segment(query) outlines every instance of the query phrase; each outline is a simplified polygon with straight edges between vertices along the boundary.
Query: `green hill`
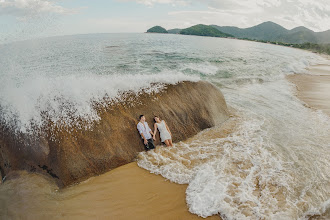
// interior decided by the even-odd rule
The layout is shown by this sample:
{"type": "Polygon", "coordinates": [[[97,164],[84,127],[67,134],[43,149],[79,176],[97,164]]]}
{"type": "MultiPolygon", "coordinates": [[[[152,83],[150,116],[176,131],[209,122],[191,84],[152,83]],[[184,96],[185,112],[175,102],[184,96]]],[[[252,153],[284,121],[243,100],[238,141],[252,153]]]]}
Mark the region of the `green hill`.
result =
{"type": "Polygon", "coordinates": [[[225,33],[235,36],[233,37],[241,36],[242,34],[242,29],[238,28],[239,27],[229,26],[222,26],[222,27],[215,25],[210,25],[210,26],[215,28],[224,33],[225,33]]]}
{"type": "Polygon", "coordinates": [[[294,28],[290,30],[289,29],[289,33],[293,33],[302,31],[313,32],[313,31],[303,26],[299,26],[299,27],[294,28]]]}
{"type": "Polygon", "coordinates": [[[181,34],[188,35],[209,36],[216,37],[234,37],[236,38],[253,40],[269,42],[280,42],[290,44],[301,44],[305,43],[324,44],[330,44],[330,30],[322,32],[315,32],[307,28],[302,26],[294,28],[289,30],[273,22],[268,21],[252,27],[246,28],[241,28],[230,26],[205,25],[201,24],[197,25],[184,29],[171,29],[167,31],[163,28],[159,26],[152,27],[146,32],[161,33],[181,34]]]}
{"type": "Polygon", "coordinates": [[[155,26],[147,30],[147,33],[168,33],[168,31],[167,30],[160,26],[155,26]]]}
{"type": "Polygon", "coordinates": [[[275,23],[268,21],[252,27],[248,28],[241,28],[229,26],[224,26],[210,25],[222,32],[230,34],[237,38],[246,39],[266,41],[275,41],[279,42],[299,44],[308,42],[313,43],[319,43],[323,44],[330,43],[330,31],[320,32],[315,32],[307,28],[302,26],[291,29],[293,30],[288,30],[281,26],[275,23]]]}
{"type": "Polygon", "coordinates": [[[183,28],[180,32],[180,34],[187,35],[207,36],[216,37],[233,37],[233,35],[227,34],[220,31],[213,27],[206,25],[200,24],[184,29],[183,28]]]}
{"type": "Polygon", "coordinates": [[[276,41],[288,43],[298,44],[307,43],[305,42],[314,43],[318,43],[318,41],[317,37],[314,32],[303,30],[304,31],[299,31],[291,33],[288,33],[277,37],[276,41]]]}
{"type": "Polygon", "coordinates": [[[279,36],[285,34],[288,30],[277,24],[272,22],[265,22],[258,25],[248,28],[243,29],[235,27],[230,27],[226,26],[224,27],[213,25],[212,26],[223,32],[230,34],[238,38],[245,38],[257,40],[271,40],[269,41],[275,40],[279,36]]]}
{"type": "Polygon", "coordinates": [[[172,29],[166,30],[169,32],[167,33],[174,34],[179,34],[182,29],[174,28],[176,29],[172,29]]]}
{"type": "Polygon", "coordinates": [[[316,33],[317,35],[318,43],[327,44],[329,44],[330,42],[330,30],[322,32],[318,32],[316,33]]]}

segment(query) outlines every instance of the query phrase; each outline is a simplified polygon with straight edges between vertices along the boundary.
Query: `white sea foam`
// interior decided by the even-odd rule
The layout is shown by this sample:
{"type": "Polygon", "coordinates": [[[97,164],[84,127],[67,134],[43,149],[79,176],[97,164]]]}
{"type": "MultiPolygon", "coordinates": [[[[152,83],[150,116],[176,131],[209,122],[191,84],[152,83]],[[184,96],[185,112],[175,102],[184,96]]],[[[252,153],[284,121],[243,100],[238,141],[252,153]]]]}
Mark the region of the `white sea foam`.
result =
{"type": "Polygon", "coordinates": [[[104,97],[108,97],[112,99],[120,98],[121,93],[127,91],[138,92],[145,88],[148,92],[158,91],[163,87],[160,85],[151,86],[152,83],[173,84],[186,80],[193,81],[199,80],[199,76],[188,76],[181,73],[170,72],[166,72],[155,75],[143,75],[139,74],[131,75],[75,75],[56,76],[51,78],[43,76],[36,76],[25,79],[18,82],[16,78],[7,78],[1,81],[0,89],[1,117],[8,125],[15,125],[16,129],[21,132],[31,131],[33,125],[41,126],[43,122],[42,112],[46,112],[50,120],[56,123],[62,121],[69,125],[72,125],[82,120],[86,122],[91,122],[100,119],[92,105],[94,101],[101,102],[104,97]]]}
{"type": "MultiPolygon", "coordinates": [[[[245,121],[238,130],[238,132],[229,137],[209,140],[207,143],[195,140],[189,145],[182,143],[177,144],[173,149],[162,149],[156,152],[141,153],[138,161],[138,165],[149,170],[154,173],[160,174],[174,182],[181,183],[189,183],[186,193],[189,211],[200,216],[205,217],[220,213],[222,217],[230,219],[247,219],[266,218],[279,212],[285,212],[276,204],[280,202],[287,204],[284,197],[281,201],[281,196],[288,191],[289,185],[292,180],[290,176],[284,171],[283,162],[264,148],[265,142],[258,134],[262,132],[258,121],[245,121]]],[[[281,213],[281,217],[289,215],[288,213],[281,213]]]]}
{"type": "MultiPolygon", "coordinates": [[[[301,174],[302,171],[296,160],[283,157],[283,152],[279,152],[265,130],[263,120],[243,120],[237,130],[227,138],[208,138],[208,131],[204,131],[187,143],[182,142],[178,143],[172,148],[160,148],[155,151],[139,153],[138,165],[156,174],[160,174],[171,181],[181,184],[189,184],[186,193],[186,200],[189,207],[189,211],[203,217],[219,214],[225,219],[295,219],[316,213],[321,214],[328,208],[320,208],[320,203],[323,197],[320,189],[315,188],[315,181],[320,181],[319,176],[310,181],[307,173],[301,174]]],[[[315,171],[322,168],[322,158],[320,158],[321,165],[315,171]]],[[[306,151],[303,147],[300,151],[306,151]]]]}
{"type": "Polygon", "coordinates": [[[101,35],[76,36],[50,40],[38,48],[38,42],[26,45],[22,44],[4,49],[0,56],[0,95],[1,121],[14,126],[19,131],[26,132],[31,129],[31,122],[39,125],[43,123],[40,113],[45,111],[54,122],[64,121],[68,124],[74,124],[81,119],[90,122],[99,119],[92,105],[93,101],[101,101],[104,95],[117,100],[121,93],[127,91],[139,92],[143,89],[154,91],[161,90],[162,86],[152,87],[154,82],[175,84],[180,81],[205,79],[221,86],[228,105],[235,108],[242,117],[240,125],[231,136],[225,138],[215,135],[217,127],[202,132],[191,140],[178,143],[172,148],[159,148],[154,151],[144,152],[139,155],[138,165],[179,184],[189,184],[187,191],[187,201],[190,211],[204,217],[218,213],[226,219],[295,219],[325,213],[329,208],[329,192],[330,124],[329,117],[321,112],[305,108],[302,102],[292,95],[295,88],[284,80],[284,75],[292,73],[302,73],[307,66],[324,61],[324,59],[312,53],[272,45],[226,39],[212,38],[202,41],[198,38],[177,37],[172,35],[101,35]],[[110,50],[106,45],[121,45],[110,50]]]}
{"type": "Polygon", "coordinates": [[[186,71],[190,70],[193,74],[194,72],[195,71],[201,73],[203,75],[215,75],[219,69],[217,66],[210,64],[212,63],[206,62],[204,63],[191,63],[187,65],[185,65],[186,67],[186,71]]]}
{"type": "Polygon", "coordinates": [[[330,219],[330,199],[326,200],[328,201],[323,202],[320,206],[316,208],[312,208],[312,209],[305,212],[303,216],[298,219],[300,220],[306,220],[311,219],[311,217],[321,216],[323,217],[319,219],[330,219]]]}
{"type": "Polygon", "coordinates": [[[223,90],[228,102],[238,110],[242,116],[240,125],[233,134],[225,138],[218,138],[207,134],[215,128],[203,132],[187,142],[180,142],[172,148],[160,148],[153,152],[144,152],[139,155],[138,165],[154,173],[159,174],[174,182],[182,184],[189,184],[186,193],[186,199],[190,212],[205,217],[215,214],[219,214],[225,219],[296,219],[317,213],[322,215],[328,208],[322,208],[328,199],[327,195],[330,189],[329,181],[330,177],[327,171],[330,155],[329,149],[330,133],[329,117],[320,111],[315,111],[305,108],[299,100],[292,95],[291,85],[283,79],[261,84],[248,84],[240,87],[234,91],[230,88],[223,90]]]}
{"type": "Polygon", "coordinates": [[[282,206],[289,206],[284,196],[290,189],[292,182],[292,178],[284,170],[284,163],[278,158],[265,149],[266,140],[255,134],[261,131],[260,127],[257,122],[247,121],[241,127],[239,133],[235,133],[232,137],[222,139],[218,146],[223,148],[223,153],[216,159],[199,167],[193,179],[190,183],[187,189],[187,201],[190,211],[203,217],[220,213],[221,216],[227,219],[271,219],[275,216],[281,217],[290,216],[290,207],[286,211],[282,206]]]}

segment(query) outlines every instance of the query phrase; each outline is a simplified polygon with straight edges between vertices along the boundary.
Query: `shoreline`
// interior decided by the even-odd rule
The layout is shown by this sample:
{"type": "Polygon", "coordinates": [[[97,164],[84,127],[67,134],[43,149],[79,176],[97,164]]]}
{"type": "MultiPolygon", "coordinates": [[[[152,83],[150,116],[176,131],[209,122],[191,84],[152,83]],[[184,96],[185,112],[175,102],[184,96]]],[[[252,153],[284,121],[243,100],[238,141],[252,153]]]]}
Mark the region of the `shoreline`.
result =
{"type": "MultiPolygon", "coordinates": [[[[267,44],[271,45],[280,46],[284,47],[289,48],[300,50],[317,54],[320,56],[322,56],[329,60],[330,58],[330,54],[320,52],[302,48],[290,46],[288,45],[282,45],[285,44],[289,44],[291,43],[278,42],[278,44],[275,42],[268,41],[266,42],[261,41],[252,39],[247,39],[232,37],[216,37],[210,36],[194,35],[190,35],[169,33],[165,33],[147,32],[142,33],[145,34],[165,34],[176,35],[189,36],[208,37],[216,38],[229,39],[245,41],[252,42],[267,44]]],[[[300,45],[305,43],[300,43],[302,44],[297,44],[295,45],[300,45]]],[[[307,43],[309,42],[304,42],[307,43]]],[[[293,43],[292,45],[294,45],[293,43]]]]}
{"type": "MultiPolygon", "coordinates": [[[[136,161],[114,169],[102,175],[91,178],[75,186],[62,189],[64,194],[76,194],[74,201],[67,200],[67,205],[63,204],[64,207],[69,206],[72,202],[75,203],[89,199],[97,202],[107,200],[107,203],[93,204],[93,208],[84,203],[83,208],[92,210],[97,215],[93,216],[100,219],[131,219],[184,220],[204,219],[211,220],[222,220],[219,214],[204,218],[190,212],[186,202],[186,190],[189,184],[180,184],[174,183],[162,176],[153,173],[138,166],[136,161]],[[102,191],[89,191],[95,186],[101,189],[100,185],[108,187],[102,191]],[[89,192],[83,195],[79,192],[89,192]],[[111,196],[111,201],[106,197],[111,196]],[[106,208],[101,206],[106,204],[106,208]],[[106,213],[103,211],[106,209],[106,213]]],[[[207,129],[183,142],[189,143],[200,137],[200,135],[209,137],[225,137],[231,134],[236,127],[239,118],[231,108],[232,115],[228,120],[217,126],[207,129]]],[[[157,146],[156,150],[164,146],[157,146]]]]}
{"type": "Polygon", "coordinates": [[[296,87],[296,95],[299,99],[305,103],[307,107],[320,110],[329,116],[330,116],[330,56],[322,56],[328,60],[328,62],[323,64],[319,64],[311,66],[307,69],[309,73],[307,74],[297,74],[287,75],[286,78],[289,82],[293,83],[296,87]]]}
{"type": "MultiPolygon", "coordinates": [[[[61,189],[57,187],[55,183],[45,177],[44,175],[35,173],[29,173],[25,171],[17,173],[13,178],[7,180],[4,185],[3,192],[0,191],[0,212],[0,218],[9,218],[19,219],[23,217],[29,219],[77,219],[81,220],[86,219],[115,219],[122,220],[131,219],[184,220],[197,219],[218,220],[222,218],[217,214],[206,218],[190,213],[186,201],[186,190],[189,184],[180,184],[174,183],[164,178],[163,176],[154,174],[138,166],[136,162],[132,162],[114,169],[101,175],[92,177],[76,185],[72,185],[61,189]],[[16,192],[8,190],[15,188],[16,192]],[[3,200],[3,198],[12,198],[9,200],[3,200]]],[[[230,118],[220,125],[207,129],[183,142],[189,143],[201,138],[225,137],[231,134],[236,127],[239,118],[234,111],[230,118]]],[[[157,150],[164,146],[157,146],[157,150]]]]}
{"type": "MultiPolygon", "coordinates": [[[[75,192],[89,192],[85,194],[78,193],[72,200],[68,200],[64,206],[69,206],[73,202],[75,205],[80,204],[81,208],[89,210],[96,215],[92,216],[99,219],[155,219],[159,220],[174,219],[182,220],[187,219],[204,219],[189,212],[185,200],[185,192],[188,185],[182,185],[170,182],[160,175],[155,175],[144,169],[139,167],[136,162],[133,162],[117,168],[103,175],[92,178],[72,188],[64,189],[62,193],[70,192],[71,195],[73,189],[75,192]],[[99,190],[93,192],[88,190],[92,186],[97,186],[99,185],[106,185],[107,189],[99,190]],[[94,205],[90,205],[87,201],[92,199],[94,205]]],[[[211,220],[219,220],[220,216],[212,216],[205,219],[211,220]]],[[[70,217],[71,214],[64,215],[70,217]]]]}
{"type": "MultiPolygon", "coordinates": [[[[33,173],[29,173],[25,171],[17,172],[15,178],[7,181],[0,191],[0,219],[46,219],[50,220],[54,219],[75,219],[79,220],[98,219],[112,219],[121,220],[132,219],[143,220],[147,219],[168,220],[200,220],[204,218],[191,213],[188,210],[185,193],[188,184],[180,185],[169,181],[160,175],[155,175],[144,169],[139,167],[135,161],[131,163],[121,166],[102,175],[93,177],[81,183],[62,189],[58,189],[53,181],[41,174],[33,173]],[[16,188],[16,193],[6,189],[12,189],[16,188]],[[3,200],[8,197],[12,198],[9,200],[3,200]]],[[[217,220],[221,219],[217,214],[204,219],[211,220],[217,220]]]]}

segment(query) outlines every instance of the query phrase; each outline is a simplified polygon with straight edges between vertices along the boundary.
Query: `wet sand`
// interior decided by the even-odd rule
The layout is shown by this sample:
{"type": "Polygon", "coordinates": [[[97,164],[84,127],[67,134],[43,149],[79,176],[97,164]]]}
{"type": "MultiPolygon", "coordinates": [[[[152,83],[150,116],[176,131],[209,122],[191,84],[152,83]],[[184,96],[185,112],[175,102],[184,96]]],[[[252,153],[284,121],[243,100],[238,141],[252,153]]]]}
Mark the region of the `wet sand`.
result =
{"type": "MultiPolygon", "coordinates": [[[[188,185],[172,183],[160,175],[152,174],[149,171],[139,167],[135,161],[108,172],[102,175],[93,177],[78,184],[61,189],[55,184],[54,180],[37,173],[29,173],[26,171],[19,171],[10,175],[0,188],[0,219],[34,219],[32,220],[45,219],[49,220],[58,219],[77,219],[81,220],[88,219],[109,219],[124,220],[128,219],[145,220],[176,220],[204,219],[196,215],[189,212],[186,202],[186,190],[188,185]]],[[[232,133],[236,127],[239,116],[232,115],[228,120],[221,125],[203,131],[183,142],[188,144],[197,140],[207,140],[213,138],[226,137],[232,133]]],[[[221,219],[219,215],[215,215],[205,219],[217,220],[221,219]]],[[[164,146],[158,146],[156,151],[161,150],[164,146]]],[[[234,109],[231,113],[235,114],[234,109]]]]}
{"type": "MultiPolygon", "coordinates": [[[[170,182],[160,175],[153,174],[146,170],[139,167],[135,161],[126,165],[117,168],[109,172],[99,176],[93,177],[86,181],[74,186],[66,188],[60,191],[60,194],[63,199],[60,209],[63,213],[60,218],[66,217],[70,219],[109,219],[114,219],[119,220],[123,219],[164,220],[192,220],[196,219],[221,220],[220,216],[216,215],[205,218],[200,217],[189,212],[186,202],[186,193],[187,184],[178,184],[170,182]],[[75,214],[75,211],[81,212],[82,209],[84,213],[79,214],[75,214]]],[[[221,125],[210,129],[207,129],[184,142],[189,143],[197,139],[200,140],[204,138],[225,137],[232,133],[237,123],[238,117],[232,114],[230,119],[221,125]]],[[[231,113],[235,113],[232,108],[231,113]]],[[[159,146],[156,148],[161,148],[164,146],[159,146]]]]}
{"type": "MultiPolygon", "coordinates": [[[[152,174],[148,171],[138,167],[136,162],[132,162],[99,176],[93,177],[82,183],[60,190],[59,191],[54,182],[47,178],[39,174],[24,171],[15,173],[15,176],[5,182],[0,189],[0,219],[29,219],[38,220],[49,219],[47,220],[60,219],[80,220],[89,219],[106,219],[127,220],[131,219],[140,220],[186,220],[203,219],[203,218],[190,213],[186,204],[185,197],[185,192],[188,185],[183,185],[172,183],[159,175],[152,174]]],[[[218,216],[212,216],[206,219],[213,220],[217,220],[222,219],[218,216]]]]}
{"type": "MultiPolygon", "coordinates": [[[[139,167],[135,161],[108,172],[102,175],[93,177],[81,183],[67,187],[63,189],[59,189],[53,180],[36,173],[29,173],[25,171],[20,171],[8,178],[0,188],[0,219],[46,219],[50,220],[55,219],[109,219],[124,220],[128,219],[145,220],[176,220],[204,219],[189,212],[186,202],[186,189],[188,185],[172,183],[160,175],[153,174],[146,170],[139,167]]],[[[237,120],[239,120],[236,116],[232,116],[229,120],[219,126],[205,130],[193,137],[185,141],[185,143],[212,138],[225,137],[232,133],[235,128],[237,120]]],[[[216,220],[221,219],[219,215],[215,215],[205,219],[216,220]]],[[[163,146],[159,146],[156,150],[160,150],[163,146]]]]}
{"type": "Polygon", "coordinates": [[[330,115],[330,60],[328,63],[312,66],[308,70],[310,74],[296,74],[287,76],[288,80],[296,85],[297,91],[297,97],[306,103],[308,107],[314,108],[322,110],[326,114],[330,115]]]}
{"type": "MultiPolygon", "coordinates": [[[[79,198],[73,197],[72,200],[66,200],[67,205],[74,204],[80,206],[81,210],[90,211],[90,216],[82,215],[88,218],[91,217],[99,219],[155,219],[159,220],[164,219],[204,219],[189,212],[185,200],[185,191],[188,185],[181,185],[169,182],[159,175],[152,174],[145,170],[137,166],[136,161],[118,168],[104,175],[92,179],[73,187],[79,198]],[[97,187],[94,192],[90,192],[91,186],[97,187]]],[[[213,216],[206,219],[215,219],[220,220],[219,216],[213,216]]],[[[71,219],[75,216],[70,214],[67,216],[71,219]]],[[[76,219],[83,219],[80,215],[76,219]]],[[[68,188],[67,191],[73,190],[68,188]]],[[[64,189],[64,194],[66,194],[64,189]]]]}

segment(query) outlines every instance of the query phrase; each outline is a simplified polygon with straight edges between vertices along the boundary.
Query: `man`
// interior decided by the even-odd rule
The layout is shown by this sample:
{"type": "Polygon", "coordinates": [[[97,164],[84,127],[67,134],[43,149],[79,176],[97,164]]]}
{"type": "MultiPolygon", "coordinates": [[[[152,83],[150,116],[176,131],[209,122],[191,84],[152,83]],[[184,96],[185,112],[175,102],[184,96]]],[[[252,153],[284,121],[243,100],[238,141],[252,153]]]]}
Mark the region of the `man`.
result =
{"type": "Polygon", "coordinates": [[[145,147],[145,148],[147,151],[155,148],[152,137],[153,133],[151,129],[149,127],[147,122],[145,122],[145,117],[144,115],[140,115],[139,117],[140,121],[137,125],[137,128],[143,140],[145,147]]]}

